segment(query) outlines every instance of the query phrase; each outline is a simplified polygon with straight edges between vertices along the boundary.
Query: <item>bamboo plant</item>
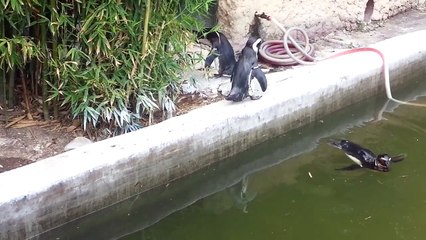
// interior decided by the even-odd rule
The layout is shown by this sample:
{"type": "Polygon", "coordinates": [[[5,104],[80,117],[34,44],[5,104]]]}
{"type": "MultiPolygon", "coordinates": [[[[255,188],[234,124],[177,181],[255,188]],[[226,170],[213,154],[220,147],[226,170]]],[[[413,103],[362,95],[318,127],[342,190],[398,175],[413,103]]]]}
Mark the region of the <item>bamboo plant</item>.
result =
{"type": "Polygon", "coordinates": [[[7,104],[11,107],[26,98],[39,100],[42,105],[44,119],[58,118],[60,109],[68,110],[70,117],[81,119],[84,130],[106,130],[116,134],[134,130],[142,127],[141,119],[150,116],[156,109],[173,111],[175,98],[179,91],[182,73],[193,57],[185,53],[187,45],[195,40],[193,32],[205,29],[198,17],[207,14],[213,0],[175,0],[163,1],[141,0],[109,0],[105,1],[91,0],[32,1],[16,0],[0,0],[0,79],[0,107],[7,104]],[[16,96],[17,87],[23,85],[27,96],[16,96]]]}

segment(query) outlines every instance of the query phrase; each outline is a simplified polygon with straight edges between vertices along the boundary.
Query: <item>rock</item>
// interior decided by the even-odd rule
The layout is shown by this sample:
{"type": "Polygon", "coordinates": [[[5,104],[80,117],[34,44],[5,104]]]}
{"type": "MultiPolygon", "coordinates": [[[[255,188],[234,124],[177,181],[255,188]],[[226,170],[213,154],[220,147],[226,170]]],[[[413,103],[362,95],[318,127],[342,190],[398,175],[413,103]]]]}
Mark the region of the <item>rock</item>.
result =
{"type": "Polygon", "coordinates": [[[195,94],[197,92],[197,88],[196,88],[193,83],[192,85],[190,82],[185,82],[181,85],[182,93],[183,94],[195,94]]]}
{"type": "Polygon", "coordinates": [[[92,143],[94,142],[84,137],[77,137],[74,139],[64,147],[64,150],[67,151],[75,149],[92,143]]]}

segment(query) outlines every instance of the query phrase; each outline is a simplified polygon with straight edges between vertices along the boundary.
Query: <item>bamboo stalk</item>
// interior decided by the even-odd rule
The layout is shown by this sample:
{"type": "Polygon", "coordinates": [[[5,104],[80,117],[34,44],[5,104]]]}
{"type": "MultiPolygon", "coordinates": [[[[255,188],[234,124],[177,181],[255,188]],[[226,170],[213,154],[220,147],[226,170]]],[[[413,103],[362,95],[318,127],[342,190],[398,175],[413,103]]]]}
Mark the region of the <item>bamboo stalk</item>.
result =
{"type": "MultiPolygon", "coordinates": [[[[11,108],[15,105],[15,97],[14,92],[16,76],[16,67],[14,63],[10,64],[9,62],[10,68],[9,66],[8,77],[8,86],[7,93],[8,93],[7,97],[8,107],[11,108]]],[[[16,31],[12,27],[10,31],[12,36],[14,35],[16,31]]]]}
{"type": "MultiPolygon", "coordinates": [[[[52,56],[52,60],[57,63],[58,61],[58,51],[57,53],[58,42],[57,31],[56,33],[53,27],[52,30],[52,56]]],[[[58,107],[59,109],[58,98],[56,97],[52,99],[53,111],[53,116],[56,120],[57,119],[59,115],[58,111],[59,113],[58,107]]],[[[52,82],[51,82],[54,86],[59,87],[58,75],[57,77],[56,75],[56,71],[52,71],[51,78],[52,82]]],[[[51,0],[50,2],[52,11],[51,15],[53,16],[58,16],[54,14],[53,15],[53,11],[57,11],[57,9],[56,0],[51,0]]],[[[51,24],[53,22],[52,21],[56,21],[57,19],[51,19],[51,24]]]]}
{"type": "Polygon", "coordinates": [[[163,31],[165,26],[165,22],[163,21],[158,34],[157,41],[155,44],[155,45],[152,58],[150,64],[150,66],[148,72],[148,76],[151,76],[151,71],[152,71],[155,60],[155,58],[159,44],[161,41],[163,31]]]}
{"type": "Polygon", "coordinates": [[[43,63],[41,63],[40,79],[41,83],[42,97],[42,105],[44,120],[49,120],[49,111],[47,99],[48,98],[48,94],[47,81],[48,81],[47,76],[47,64],[48,58],[46,40],[47,28],[46,23],[41,23],[40,30],[41,31],[40,36],[40,44],[46,56],[43,63]]]}
{"type": "Polygon", "coordinates": [[[143,36],[142,49],[142,55],[145,56],[147,49],[148,42],[147,42],[149,30],[148,28],[150,16],[151,10],[151,0],[146,0],[146,6],[144,22],[143,36]]]}
{"type": "Polygon", "coordinates": [[[14,93],[16,74],[16,68],[17,67],[13,66],[12,67],[8,73],[9,74],[8,91],[8,107],[11,108],[15,105],[15,95],[12,93],[14,93]]]}
{"type": "Polygon", "coordinates": [[[24,115],[22,116],[21,116],[15,119],[11,122],[6,124],[5,127],[6,128],[8,128],[17,123],[25,118],[25,115],[24,115]]]}
{"type": "Polygon", "coordinates": [[[27,111],[27,116],[29,120],[33,120],[33,118],[31,114],[30,104],[28,98],[27,83],[25,76],[22,69],[20,69],[20,74],[22,83],[23,91],[24,96],[23,96],[25,103],[27,111]]]}
{"type": "Polygon", "coordinates": [[[4,69],[0,69],[0,106],[4,104],[5,104],[6,100],[6,73],[4,69]]]}
{"type": "MultiPolygon", "coordinates": [[[[40,61],[37,59],[32,59],[30,63],[30,67],[31,81],[31,87],[32,91],[36,96],[38,93],[38,87],[40,79],[39,71],[39,67],[40,61]]],[[[40,24],[37,24],[33,26],[32,30],[32,36],[34,37],[35,41],[35,42],[39,42],[40,38],[40,24]]],[[[40,18],[39,14],[35,14],[34,19],[35,22],[38,22],[40,18]]],[[[39,10],[36,11],[39,12],[39,10]]]]}
{"type": "MultiPolygon", "coordinates": [[[[4,68],[0,68],[0,106],[6,103],[6,98],[7,91],[6,83],[6,69],[4,68]]],[[[0,20],[0,38],[4,38],[5,36],[5,26],[3,17],[1,17],[0,20]]]]}

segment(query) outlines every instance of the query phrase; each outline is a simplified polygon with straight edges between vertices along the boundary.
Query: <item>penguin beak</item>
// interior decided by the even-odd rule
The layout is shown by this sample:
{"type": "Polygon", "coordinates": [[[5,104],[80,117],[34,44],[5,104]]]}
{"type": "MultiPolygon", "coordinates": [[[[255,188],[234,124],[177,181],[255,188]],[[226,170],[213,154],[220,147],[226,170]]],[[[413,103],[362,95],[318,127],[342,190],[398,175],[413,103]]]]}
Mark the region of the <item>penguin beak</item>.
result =
{"type": "Polygon", "coordinates": [[[385,161],[386,171],[389,171],[391,167],[391,162],[389,158],[389,161],[385,161]]]}

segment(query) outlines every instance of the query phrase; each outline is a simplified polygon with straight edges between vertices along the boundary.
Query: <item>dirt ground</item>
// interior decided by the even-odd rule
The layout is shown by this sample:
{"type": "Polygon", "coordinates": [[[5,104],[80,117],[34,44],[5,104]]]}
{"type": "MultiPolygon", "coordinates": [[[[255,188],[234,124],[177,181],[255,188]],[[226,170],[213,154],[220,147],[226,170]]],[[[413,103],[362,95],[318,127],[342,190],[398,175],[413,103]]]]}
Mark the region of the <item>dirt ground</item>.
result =
{"type": "MultiPolygon", "coordinates": [[[[66,129],[68,127],[56,122],[44,124],[37,120],[31,122],[35,125],[27,127],[19,125],[13,126],[6,128],[6,124],[4,122],[0,124],[0,146],[1,150],[0,155],[0,172],[6,171],[15,168],[28,164],[41,159],[61,153],[65,145],[79,135],[78,131],[67,132],[66,129]]],[[[31,123],[27,119],[25,123],[31,123]]]]}
{"type": "MultiPolygon", "coordinates": [[[[9,111],[0,109],[0,173],[15,168],[61,153],[66,145],[76,137],[84,135],[82,131],[75,123],[44,122],[38,119],[37,114],[33,120],[29,120],[25,112],[20,109],[9,111]],[[7,122],[5,114],[7,114],[7,122]]],[[[360,26],[360,30],[355,32],[339,31],[335,32],[322,39],[314,43],[317,50],[317,56],[326,56],[336,49],[360,47],[370,44],[392,37],[413,31],[426,29],[426,11],[422,9],[408,11],[400,14],[386,21],[372,23],[365,26],[360,26]]],[[[206,95],[197,93],[192,95],[185,95],[181,96],[177,104],[178,108],[177,115],[183,114],[195,108],[223,99],[215,93],[206,95]]],[[[214,92],[217,87],[218,81],[212,81],[207,83],[204,87],[210,88],[210,92],[214,92]]],[[[155,122],[161,121],[161,117],[158,117],[155,122]]]]}
{"type": "MultiPolygon", "coordinates": [[[[6,171],[50,157],[58,154],[64,152],[64,147],[75,138],[81,136],[85,136],[78,122],[74,122],[61,123],[57,121],[48,121],[50,122],[41,121],[41,116],[32,114],[33,120],[29,120],[25,112],[21,109],[16,109],[6,113],[8,117],[8,121],[6,123],[5,111],[0,111],[0,173],[6,171]]],[[[183,95],[178,98],[178,109],[175,115],[180,115],[186,113],[194,108],[203,106],[223,99],[217,96],[209,96],[197,94],[183,95]]],[[[159,116],[154,119],[154,124],[162,121],[162,115],[158,114],[159,116]]]]}

